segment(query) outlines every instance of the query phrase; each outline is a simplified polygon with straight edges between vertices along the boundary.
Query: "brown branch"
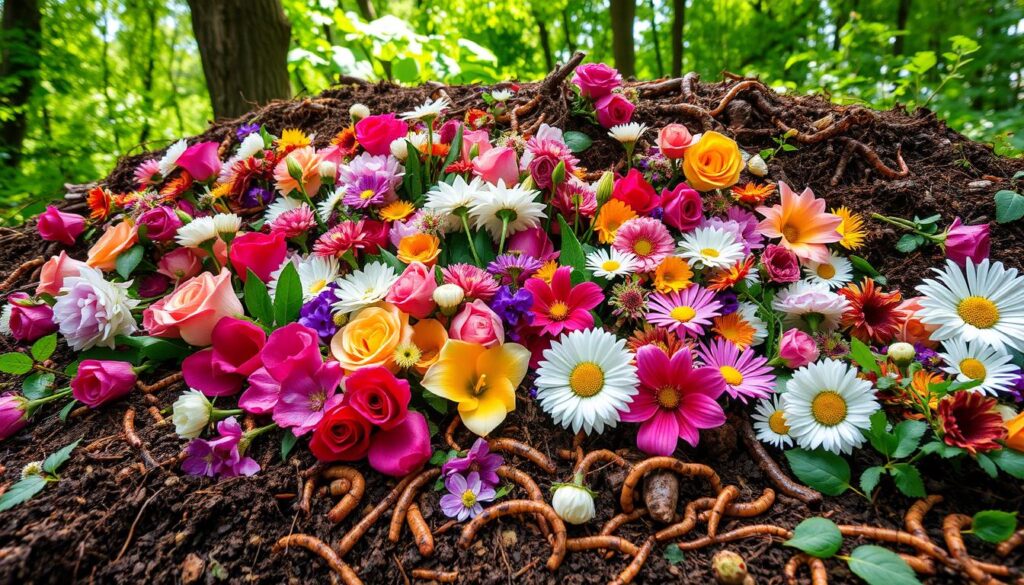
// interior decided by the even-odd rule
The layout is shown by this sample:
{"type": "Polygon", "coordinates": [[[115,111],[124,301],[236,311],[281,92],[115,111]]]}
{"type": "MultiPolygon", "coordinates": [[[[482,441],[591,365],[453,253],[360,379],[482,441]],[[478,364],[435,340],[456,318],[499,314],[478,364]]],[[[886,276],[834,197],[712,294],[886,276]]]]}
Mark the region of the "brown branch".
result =
{"type": "Polygon", "coordinates": [[[761,470],[778,489],[783,493],[799,500],[809,507],[815,508],[821,504],[822,496],[819,492],[794,481],[785,474],[779,466],[771,457],[757,438],[747,418],[735,419],[744,442],[750,455],[761,470]]]}
{"type": "Polygon", "coordinates": [[[0,292],[6,291],[26,273],[45,263],[45,261],[41,256],[27,261],[21,264],[0,283],[0,292]]]}
{"type": "Polygon", "coordinates": [[[126,411],[123,418],[124,434],[127,443],[138,452],[140,457],[147,468],[152,468],[159,467],[159,465],[146,448],[136,431],[135,426],[135,419],[136,413],[133,407],[129,407],[126,411]]]}
{"type": "Polygon", "coordinates": [[[577,51],[573,55],[566,63],[557,68],[547,76],[541,84],[540,92],[547,93],[553,93],[562,83],[576,68],[582,62],[585,57],[585,53],[577,51]]]}
{"type": "Polygon", "coordinates": [[[279,539],[272,548],[272,553],[277,554],[291,547],[300,547],[320,556],[339,577],[345,585],[361,585],[362,583],[355,571],[340,558],[327,544],[315,537],[305,534],[290,534],[279,539]]]}
{"type": "Polygon", "coordinates": [[[553,537],[551,541],[553,551],[546,564],[549,570],[554,571],[560,566],[565,555],[566,529],[564,523],[550,506],[530,500],[511,500],[497,504],[486,509],[464,527],[457,544],[463,549],[468,549],[477,533],[485,524],[494,519],[511,514],[543,513],[553,531],[553,537]]]}

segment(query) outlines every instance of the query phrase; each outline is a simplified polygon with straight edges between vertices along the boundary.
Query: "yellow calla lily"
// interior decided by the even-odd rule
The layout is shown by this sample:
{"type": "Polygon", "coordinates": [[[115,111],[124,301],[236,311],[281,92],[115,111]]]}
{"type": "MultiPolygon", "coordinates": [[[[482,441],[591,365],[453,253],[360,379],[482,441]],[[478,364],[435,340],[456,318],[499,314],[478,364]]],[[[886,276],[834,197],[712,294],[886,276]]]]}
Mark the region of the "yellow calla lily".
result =
{"type": "Polygon", "coordinates": [[[515,409],[515,391],[525,376],[531,355],[525,347],[514,343],[507,343],[488,348],[482,345],[449,339],[442,348],[437,360],[425,373],[422,384],[429,392],[457,403],[460,416],[465,427],[480,436],[486,436],[504,420],[507,414],[515,409]]]}

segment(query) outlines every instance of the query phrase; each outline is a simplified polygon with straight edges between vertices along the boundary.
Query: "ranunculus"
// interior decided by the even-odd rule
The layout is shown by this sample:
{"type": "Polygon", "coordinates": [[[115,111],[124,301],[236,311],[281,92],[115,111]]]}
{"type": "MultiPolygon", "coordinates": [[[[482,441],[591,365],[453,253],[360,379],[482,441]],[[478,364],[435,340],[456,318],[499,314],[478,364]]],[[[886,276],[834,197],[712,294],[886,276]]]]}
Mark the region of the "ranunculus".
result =
{"type": "Polygon", "coordinates": [[[89,250],[87,256],[87,264],[105,271],[114,270],[118,256],[132,247],[137,243],[138,239],[136,228],[131,221],[125,220],[115,226],[108,228],[104,233],[89,250]]]}
{"type": "Polygon", "coordinates": [[[266,334],[262,328],[248,321],[231,317],[227,317],[220,320],[213,329],[211,336],[212,346],[187,357],[182,364],[182,372],[186,383],[192,388],[199,390],[208,396],[225,396],[237,393],[247,378],[261,366],[261,351],[266,342],[266,334]]]}
{"type": "Polygon", "coordinates": [[[53,310],[47,303],[32,301],[27,293],[17,292],[8,295],[7,300],[10,306],[10,313],[9,326],[12,336],[19,341],[28,342],[34,341],[57,330],[57,326],[53,320],[53,310]]]}
{"type": "Polygon", "coordinates": [[[387,369],[379,366],[373,366],[355,371],[345,379],[345,394],[341,404],[349,405],[371,423],[383,429],[392,429],[404,420],[408,412],[408,404],[411,398],[410,387],[408,381],[399,379],[387,369]]]}
{"type": "Polygon", "coordinates": [[[51,205],[37,218],[37,229],[40,236],[43,240],[60,242],[69,246],[74,244],[77,237],[84,231],[86,219],[81,215],[63,212],[51,205]]]}
{"type": "Polygon", "coordinates": [[[788,368],[795,369],[817,360],[819,356],[819,350],[813,338],[806,333],[794,328],[786,331],[781,338],[779,352],[779,356],[788,368]]]}
{"type": "Polygon", "coordinates": [[[948,228],[945,235],[944,247],[947,258],[951,259],[962,267],[966,266],[966,262],[969,258],[976,264],[989,256],[990,246],[989,228],[988,224],[964,225],[958,216],[948,228]]]}
{"type": "Polygon", "coordinates": [[[919,303],[925,297],[912,297],[903,301],[896,310],[905,316],[895,337],[899,341],[914,344],[920,344],[933,349],[938,347],[938,342],[931,340],[931,334],[940,326],[936,325],[925,325],[916,314],[924,307],[919,303]]]}
{"type": "Polygon", "coordinates": [[[357,142],[369,153],[377,156],[390,154],[390,146],[392,141],[405,137],[409,131],[406,123],[400,120],[393,114],[384,114],[365,117],[355,124],[355,133],[357,142]]]}
{"type": "Polygon", "coordinates": [[[212,330],[222,318],[244,314],[244,310],[232,287],[230,271],[223,269],[216,277],[207,271],[184,282],[169,295],[158,301],[145,310],[143,316],[143,327],[152,335],[158,337],[179,337],[191,345],[203,347],[211,344],[212,330]]]}
{"type": "Polygon", "coordinates": [[[291,323],[283,327],[277,329],[269,336],[261,352],[262,362],[268,373],[278,381],[283,381],[295,371],[315,372],[323,362],[319,347],[319,338],[315,330],[298,323],[291,323]]]}
{"type": "Polygon", "coordinates": [[[670,226],[685,232],[691,231],[700,225],[703,220],[703,201],[699,193],[683,182],[670,191],[664,189],[661,194],[661,204],[663,208],[663,221],[670,226]]]}
{"type": "Polygon", "coordinates": [[[516,151],[510,147],[496,147],[482,153],[472,161],[473,173],[491,184],[497,184],[499,180],[503,180],[506,186],[511,186],[519,183],[519,165],[517,159],[516,151]]]}
{"type": "Polygon", "coordinates": [[[672,123],[665,126],[659,131],[657,142],[658,147],[663,156],[671,160],[683,159],[685,151],[693,144],[693,136],[685,125],[672,123]]]}
{"type": "Polygon", "coordinates": [[[137,378],[131,364],[123,361],[103,360],[94,360],[90,359],[80,362],[76,375],[70,384],[74,398],[92,408],[96,408],[106,403],[127,395],[134,387],[137,378]]]}
{"type": "Polygon", "coordinates": [[[0,441],[4,440],[12,436],[25,427],[28,423],[27,408],[27,400],[23,397],[17,394],[11,392],[7,392],[0,395],[0,441]]]}
{"type": "Polygon", "coordinates": [[[178,229],[183,225],[181,220],[172,208],[167,206],[158,206],[143,213],[138,219],[138,230],[144,230],[144,235],[149,239],[155,241],[171,241],[175,236],[178,229]]]}
{"type": "Polygon", "coordinates": [[[473,158],[471,156],[474,145],[477,150],[476,155],[479,156],[492,149],[489,133],[487,130],[464,131],[463,134],[463,158],[467,163],[473,158]]]}
{"type": "Polygon", "coordinates": [[[178,157],[176,164],[186,170],[193,179],[200,182],[205,181],[218,173],[221,165],[218,154],[219,143],[211,141],[197,143],[189,147],[178,157]]]}
{"type": "Polygon", "coordinates": [[[787,248],[773,244],[766,247],[763,252],[761,259],[767,275],[770,280],[778,284],[791,283],[800,280],[801,274],[799,260],[793,252],[787,248]]]}
{"type": "Polygon", "coordinates": [[[249,232],[239,235],[232,241],[229,252],[230,263],[243,282],[247,279],[248,270],[252,270],[254,274],[264,282],[270,282],[272,272],[281,266],[287,253],[287,245],[285,233],[278,231],[267,234],[256,232],[249,232]]]}
{"type": "Polygon", "coordinates": [[[616,70],[603,63],[581,64],[575,71],[571,82],[579,87],[582,96],[593,100],[606,96],[623,84],[621,74],[616,70]]]}
{"type": "Polygon", "coordinates": [[[81,268],[89,265],[69,256],[62,250],[59,254],[50,258],[41,268],[40,281],[35,291],[37,295],[42,294],[57,295],[63,285],[65,277],[79,276],[81,268]]]}
{"type": "Polygon", "coordinates": [[[697,143],[689,147],[683,160],[683,170],[689,184],[698,191],[708,191],[727,188],[736,184],[744,165],[738,146],[735,141],[715,131],[710,131],[703,134],[697,143]]]}
{"type": "Polygon", "coordinates": [[[419,262],[413,262],[406,267],[402,274],[389,291],[386,300],[416,319],[425,319],[435,310],[436,306],[432,297],[434,291],[437,287],[434,270],[419,262]]]}
{"type": "Polygon", "coordinates": [[[398,371],[394,359],[395,351],[399,345],[410,340],[412,331],[408,323],[408,315],[389,303],[381,303],[363,309],[354,315],[352,319],[335,334],[330,343],[331,353],[342,365],[347,372],[352,372],[360,368],[377,365],[383,366],[393,371],[398,371]]]}
{"type": "Polygon", "coordinates": [[[607,95],[599,99],[595,102],[596,116],[598,123],[605,128],[610,128],[614,126],[629,123],[635,108],[634,104],[622,95],[617,93],[607,95]]]}
{"type": "Polygon", "coordinates": [[[465,304],[462,309],[451,321],[448,332],[449,338],[490,347],[503,342],[504,338],[504,328],[500,317],[481,300],[477,299],[470,303],[465,304]]]}
{"type": "Polygon", "coordinates": [[[361,460],[369,451],[373,426],[351,406],[340,405],[327,412],[314,430],[309,447],[314,456],[321,462],[346,461],[350,462],[361,460]]]}
{"type": "Polygon", "coordinates": [[[300,186],[299,179],[301,179],[301,186],[308,196],[314,197],[322,185],[322,178],[319,171],[319,166],[322,160],[319,154],[310,146],[295,149],[282,159],[278,163],[274,170],[275,185],[285,196],[294,191],[298,191],[300,186]],[[289,163],[298,169],[299,178],[293,177],[289,167],[289,163]]]}
{"type": "Polygon", "coordinates": [[[508,239],[506,243],[506,251],[510,253],[515,252],[544,261],[550,260],[556,256],[553,243],[547,233],[542,227],[538,226],[517,232],[508,239]]]}
{"type": "Polygon", "coordinates": [[[659,203],[658,196],[651,184],[646,181],[642,173],[634,168],[629,171],[626,176],[616,181],[612,193],[612,198],[619,200],[626,204],[639,215],[648,215],[659,203]]]}
{"type": "Polygon", "coordinates": [[[400,424],[389,430],[381,430],[374,433],[367,455],[370,466],[378,472],[396,477],[404,476],[418,469],[431,458],[430,434],[426,419],[420,412],[410,411],[400,424]]]}
{"type": "Polygon", "coordinates": [[[202,269],[202,259],[199,253],[196,249],[188,248],[177,248],[165,254],[161,257],[157,264],[159,273],[163,274],[176,281],[184,280],[197,275],[202,269]]]}

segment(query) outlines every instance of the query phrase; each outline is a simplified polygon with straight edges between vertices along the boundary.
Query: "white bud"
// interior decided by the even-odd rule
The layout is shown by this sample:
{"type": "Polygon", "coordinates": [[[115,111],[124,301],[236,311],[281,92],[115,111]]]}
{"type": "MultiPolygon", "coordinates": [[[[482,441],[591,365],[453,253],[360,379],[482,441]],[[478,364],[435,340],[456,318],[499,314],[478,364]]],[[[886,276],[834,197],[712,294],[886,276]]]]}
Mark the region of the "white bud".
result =
{"type": "Polygon", "coordinates": [[[352,122],[354,124],[371,115],[371,111],[365,104],[359,103],[355,103],[350,107],[349,111],[352,122]]]}
{"type": "Polygon", "coordinates": [[[397,159],[402,162],[407,161],[408,154],[407,139],[404,136],[391,142],[389,146],[391,154],[397,159]]]}
{"type": "Polygon", "coordinates": [[[443,284],[435,289],[432,296],[433,299],[445,314],[449,315],[454,314],[455,310],[463,301],[465,294],[464,290],[458,285],[454,284],[443,284]]]}
{"type": "Polygon", "coordinates": [[[767,175],[768,171],[767,165],[763,158],[758,153],[757,155],[752,156],[747,163],[747,167],[751,174],[759,177],[763,177],[767,175]]]}
{"type": "Polygon", "coordinates": [[[337,175],[337,164],[327,161],[322,161],[318,167],[318,172],[321,178],[329,180],[327,181],[333,184],[337,175]]]}
{"type": "Polygon", "coordinates": [[[582,486],[571,484],[563,484],[556,488],[552,497],[552,507],[560,518],[569,523],[578,525],[583,524],[593,519],[596,513],[593,495],[588,489],[582,486]]]}
{"type": "Polygon", "coordinates": [[[916,356],[916,351],[912,344],[904,342],[898,342],[890,345],[888,349],[888,357],[893,360],[893,362],[900,366],[905,366],[911,363],[916,356]]]}
{"type": "Polygon", "coordinates": [[[44,476],[43,461],[33,461],[25,464],[21,471],[21,476],[19,477],[23,480],[34,475],[44,476]]]}
{"type": "Polygon", "coordinates": [[[186,439],[194,439],[200,435],[209,422],[213,409],[208,399],[200,391],[192,389],[183,393],[172,405],[173,412],[172,421],[175,426],[175,430],[179,437],[186,439]]]}

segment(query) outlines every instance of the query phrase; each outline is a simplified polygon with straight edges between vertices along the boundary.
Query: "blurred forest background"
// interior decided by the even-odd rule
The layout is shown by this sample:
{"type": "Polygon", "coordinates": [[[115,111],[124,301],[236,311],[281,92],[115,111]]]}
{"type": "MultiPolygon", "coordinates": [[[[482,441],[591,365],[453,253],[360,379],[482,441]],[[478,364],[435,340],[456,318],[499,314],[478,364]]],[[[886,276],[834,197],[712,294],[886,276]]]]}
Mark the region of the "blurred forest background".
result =
{"type": "Polygon", "coordinates": [[[413,84],[432,79],[458,83],[537,79],[576,50],[587,51],[587,60],[612,63],[626,75],[647,79],[698,71],[705,80],[718,80],[722,70],[759,76],[779,91],[824,93],[841,103],[862,102],[879,108],[928,106],[968,136],[994,144],[1003,154],[1019,154],[1024,147],[1024,133],[1013,134],[1024,117],[1024,0],[320,0],[0,0],[0,221],[13,222],[38,210],[41,202],[62,195],[62,184],[92,181],[105,176],[119,156],[162,146],[177,138],[201,132],[211,119],[240,115],[261,101],[316,93],[346,76],[413,84]]]}

